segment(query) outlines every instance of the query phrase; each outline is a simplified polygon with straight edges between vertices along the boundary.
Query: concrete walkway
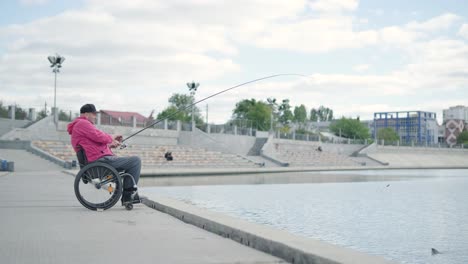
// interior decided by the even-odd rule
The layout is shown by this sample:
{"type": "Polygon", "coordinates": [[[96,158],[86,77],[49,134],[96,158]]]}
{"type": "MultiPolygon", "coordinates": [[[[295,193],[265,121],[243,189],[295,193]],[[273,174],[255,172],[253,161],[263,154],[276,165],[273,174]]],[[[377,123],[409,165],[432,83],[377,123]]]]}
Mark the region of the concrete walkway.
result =
{"type": "Polygon", "coordinates": [[[144,205],[136,205],[133,211],[127,211],[118,206],[103,212],[96,212],[85,209],[76,200],[73,189],[73,177],[60,171],[59,167],[24,151],[0,149],[1,154],[4,158],[15,161],[15,172],[0,174],[0,185],[3,189],[0,193],[1,208],[0,221],[0,257],[2,263],[159,263],[285,263],[282,260],[234,242],[180,221],[168,215],[152,209],[144,205]]]}

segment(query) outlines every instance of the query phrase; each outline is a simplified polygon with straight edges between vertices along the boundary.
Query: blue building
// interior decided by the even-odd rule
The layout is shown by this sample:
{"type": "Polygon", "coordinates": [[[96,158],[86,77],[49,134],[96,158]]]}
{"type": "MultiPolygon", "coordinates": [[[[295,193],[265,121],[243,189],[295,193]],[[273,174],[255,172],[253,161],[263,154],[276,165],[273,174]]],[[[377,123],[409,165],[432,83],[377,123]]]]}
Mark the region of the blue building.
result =
{"type": "Polygon", "coordinates": [[[436,114],[431,112],[417,111],[402,111],[400,112],[382,112],[374,113],[374,130],[373,137],[377,138],[378,131],[381,129],[390,127],[396,131],[400,138],[400,142],[403,144],[418,144],[422,145],[427,144],[433,144],[438,142],[438,127],[436,119],[436,114]]]}

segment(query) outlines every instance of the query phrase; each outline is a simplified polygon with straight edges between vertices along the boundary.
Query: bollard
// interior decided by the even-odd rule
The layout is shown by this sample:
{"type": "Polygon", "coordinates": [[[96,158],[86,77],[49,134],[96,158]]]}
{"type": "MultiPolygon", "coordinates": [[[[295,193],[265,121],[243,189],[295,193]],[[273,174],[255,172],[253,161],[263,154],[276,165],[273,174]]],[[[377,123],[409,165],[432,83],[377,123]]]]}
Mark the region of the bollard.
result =
{"type": "Polygon", "coordinates": [[[0,167],[0,171],[7,171],[8,169],[8,164],[7,160],[0,160],[1,162],[0,167]]]}
{"type": "Polygon", "coordinates": [[[14,170],[14,162],[10,161],[11,162],[7,162],[7,170],[11,172],[15,171],[14,170]]]}

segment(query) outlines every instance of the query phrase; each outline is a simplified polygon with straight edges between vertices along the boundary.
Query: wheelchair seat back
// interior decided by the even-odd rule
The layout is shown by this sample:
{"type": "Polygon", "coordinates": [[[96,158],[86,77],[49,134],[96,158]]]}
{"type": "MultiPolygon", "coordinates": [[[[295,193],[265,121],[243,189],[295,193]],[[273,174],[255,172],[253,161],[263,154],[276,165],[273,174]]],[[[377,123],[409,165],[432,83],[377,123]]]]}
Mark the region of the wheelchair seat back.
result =
{"type": "Polygon", "coordinates": [[[88,164],[88,162],[85,151],[81,146],[78,146],[78,150],[79,149],[76,153],[80,168],[81,169],[88,164]]]}

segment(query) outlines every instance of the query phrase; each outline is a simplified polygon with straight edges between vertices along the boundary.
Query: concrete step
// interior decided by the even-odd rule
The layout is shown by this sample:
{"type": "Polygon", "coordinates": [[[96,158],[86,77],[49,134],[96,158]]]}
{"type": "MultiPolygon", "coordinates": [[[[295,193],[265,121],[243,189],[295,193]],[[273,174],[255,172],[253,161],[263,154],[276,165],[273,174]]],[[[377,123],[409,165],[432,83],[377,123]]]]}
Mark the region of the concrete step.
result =
{"type": "Polygon", "coordinates": [[[10,161],[14,161],[15,172],[45,171],[59,170],[64,169],[58,165],[33,154],[25,150],[9,149],[0,149],[1,157],[10,161]]]}

